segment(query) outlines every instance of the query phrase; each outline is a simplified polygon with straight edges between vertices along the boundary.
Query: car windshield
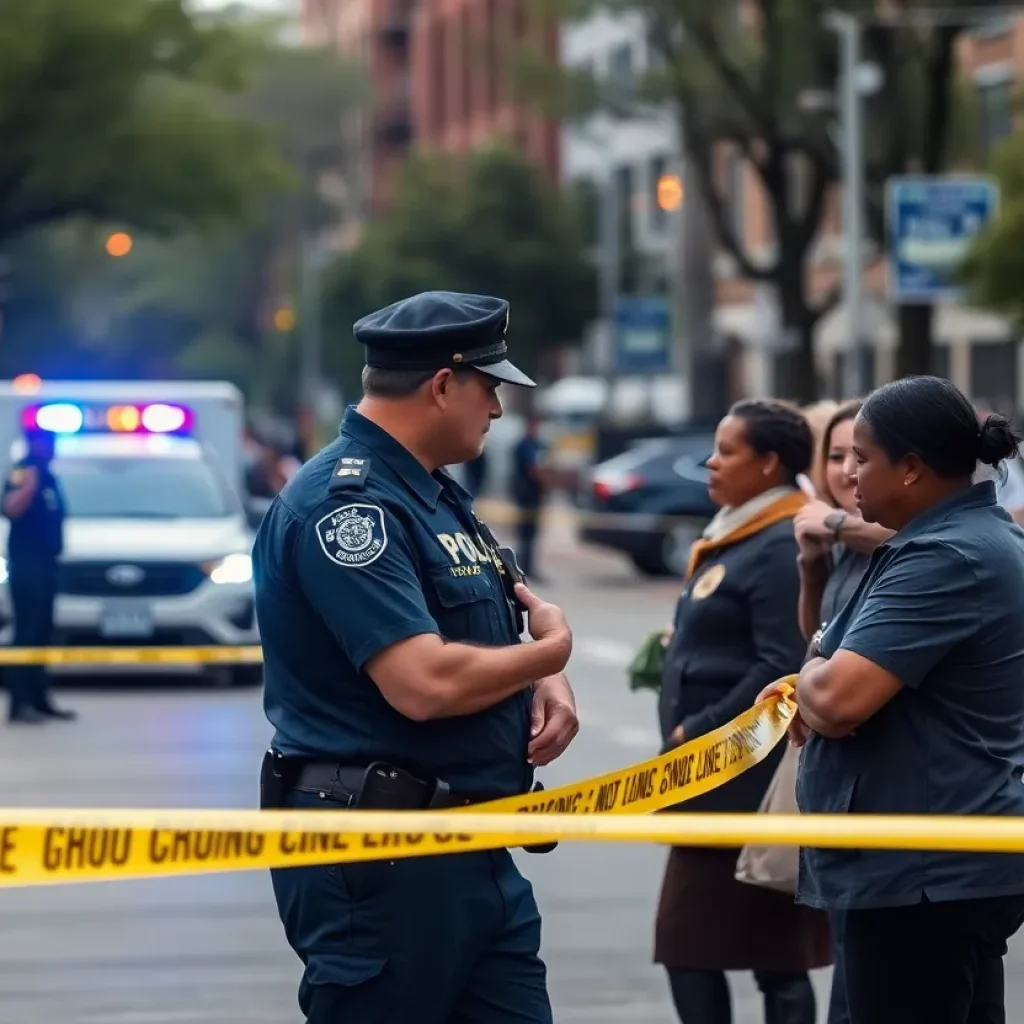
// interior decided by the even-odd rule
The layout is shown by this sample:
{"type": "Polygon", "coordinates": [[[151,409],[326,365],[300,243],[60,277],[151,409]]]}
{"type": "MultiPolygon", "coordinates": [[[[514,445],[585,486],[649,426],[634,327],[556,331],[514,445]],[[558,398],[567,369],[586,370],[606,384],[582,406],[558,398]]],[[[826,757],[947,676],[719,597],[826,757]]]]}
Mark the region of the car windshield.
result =
{"type": "Polygon", "coordinates": [[[116,518],[139,519],[219,518],[234,514],[237,510],[232,495],[213,467],[202,459],[110,457],[75,457],[54,460],[53,469],[64,494],[69,517],[99,519],[116,518]]]}

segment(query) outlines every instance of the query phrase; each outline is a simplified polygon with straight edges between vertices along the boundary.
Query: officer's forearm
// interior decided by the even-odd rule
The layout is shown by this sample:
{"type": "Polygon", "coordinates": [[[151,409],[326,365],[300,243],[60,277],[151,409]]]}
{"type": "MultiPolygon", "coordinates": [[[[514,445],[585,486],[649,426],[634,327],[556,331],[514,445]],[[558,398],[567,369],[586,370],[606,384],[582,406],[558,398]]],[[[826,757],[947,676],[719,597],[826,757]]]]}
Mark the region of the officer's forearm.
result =
{"type": "Polygon", "coordinates": [[[446,644],[432,669],[430,718],[452,717],[480,712],[532,685],[533,681],[557,674],[563,670],[571,650],[569,640],[546,639],[509,647],[481,647],[459,644],[446,644]]]}
{"type": "Polygon", "coordinates": [[[422,634],[388,648],[368,663],[365,669],[390,705],[406,717],[418,721],[472,714],[484,710],[525,689],[535,680],[556,674],[564,669],[571,651],[571,638],[568,634],[516,646],[490,647],[444,642],[437,634],[422,634]]]}

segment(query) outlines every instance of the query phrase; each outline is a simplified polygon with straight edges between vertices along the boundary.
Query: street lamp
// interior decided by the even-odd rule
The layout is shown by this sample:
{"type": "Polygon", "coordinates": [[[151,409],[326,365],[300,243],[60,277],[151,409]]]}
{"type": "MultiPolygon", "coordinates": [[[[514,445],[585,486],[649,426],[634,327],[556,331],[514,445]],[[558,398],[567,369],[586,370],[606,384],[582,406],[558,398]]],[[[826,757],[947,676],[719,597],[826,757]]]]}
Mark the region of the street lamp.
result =
{"type": "Polygon", "coordinates": [[[105,249],[108,255],[115,258],[125,257],[133,247],[133,241],[130,235],[124,232],[116,232],[109,235],[105,243],[105,249]]]}

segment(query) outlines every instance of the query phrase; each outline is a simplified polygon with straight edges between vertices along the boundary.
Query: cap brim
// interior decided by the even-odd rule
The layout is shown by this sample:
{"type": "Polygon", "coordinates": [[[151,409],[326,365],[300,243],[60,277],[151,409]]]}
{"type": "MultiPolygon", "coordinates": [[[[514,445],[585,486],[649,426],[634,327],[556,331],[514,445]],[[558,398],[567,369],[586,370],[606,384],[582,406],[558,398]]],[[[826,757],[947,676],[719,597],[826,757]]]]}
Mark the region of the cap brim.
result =
{"type": "Polygon", "coordinates": [[[473,368],[486,375],[506,383],[531,388],[537,386],[535,382],[508,360],[503,360],[499,362],[483,365],[475,365],[473,368]]]}

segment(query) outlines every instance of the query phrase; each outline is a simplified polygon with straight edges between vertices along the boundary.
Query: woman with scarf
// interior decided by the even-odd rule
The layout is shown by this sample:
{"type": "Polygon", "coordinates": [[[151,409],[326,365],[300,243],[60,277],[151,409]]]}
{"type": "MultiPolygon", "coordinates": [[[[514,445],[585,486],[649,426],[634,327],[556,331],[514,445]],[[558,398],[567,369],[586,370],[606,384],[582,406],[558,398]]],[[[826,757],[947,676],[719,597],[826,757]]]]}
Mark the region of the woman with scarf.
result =
{"type": "MultiPolygon", "coordinates": [[[[666,750],[718,728],[746,709],[770,682],[800,669],[807,648],[796,617],[800,584],[793,519],[807,501],[795,480],[810,467],[814,445],[811,430],[799,411],[782,402],[754,400],[737,403],[717,427],[714,452],[708,461],[710,495],[721,510],[694,546],[667,647],[659,708],[660,723],[666,750]]],[[[767,1024],[815,1024],[815,997],[808,971],[831,963],[828,925],[823,913],[797,906],[790,895],[735,880],[738,849],[673,848],[669,856],[657,915],[655,961],[667,969],[674,1006],[682,1024],[732,1024],[731,1000],[725,970],[751,970],[763,995],[767,1024]]],[[[713,792],[679,805],[678,812],[756,812],[782,756],[782,744],[763,762],[713,792]]]]}

